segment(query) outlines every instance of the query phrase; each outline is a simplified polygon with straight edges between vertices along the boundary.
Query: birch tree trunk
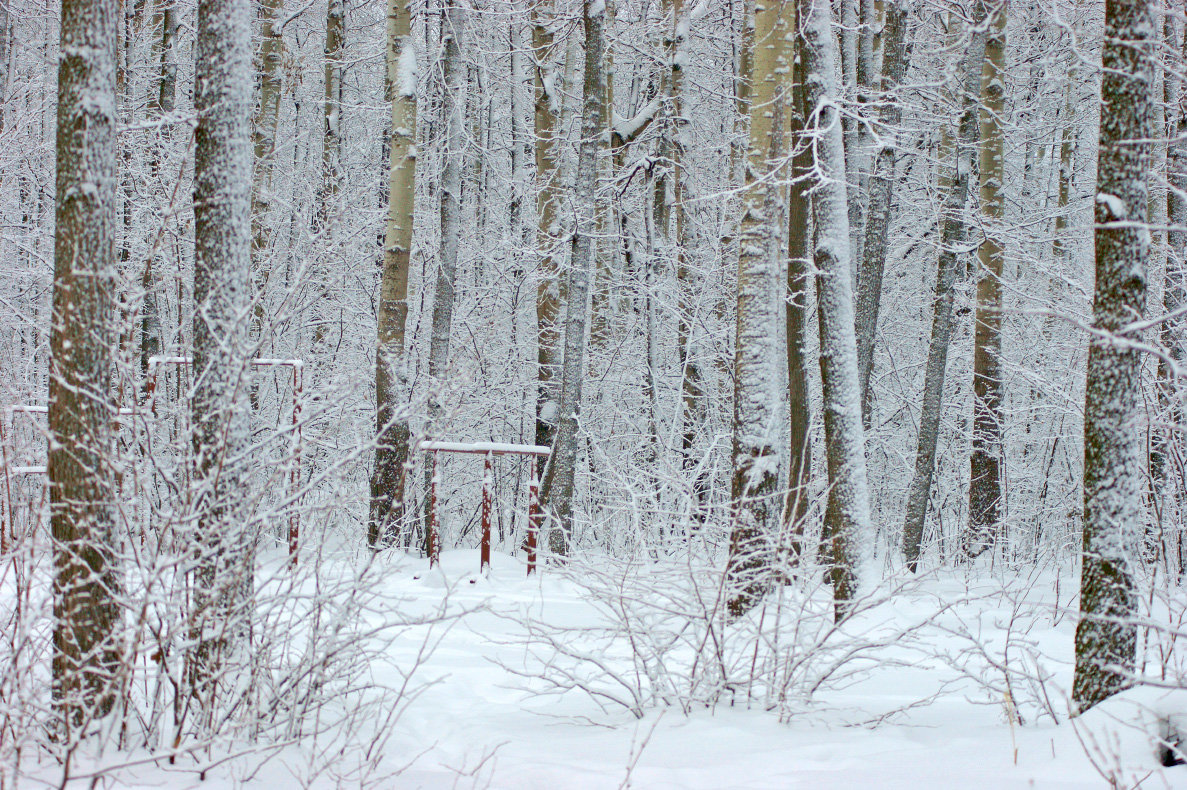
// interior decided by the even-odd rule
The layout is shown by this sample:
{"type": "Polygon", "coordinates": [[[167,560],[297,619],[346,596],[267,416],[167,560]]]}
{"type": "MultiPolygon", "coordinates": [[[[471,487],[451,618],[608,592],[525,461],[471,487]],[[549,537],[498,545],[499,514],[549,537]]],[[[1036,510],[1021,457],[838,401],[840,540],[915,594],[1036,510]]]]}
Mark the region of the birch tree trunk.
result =
{"type": "Polygon", "coordinates": [[[121,659],[118,638],[120,581],[114,557],[116,478],[112,424],[115,413],[111,384],[117,278],[115,240],[116,184],[116,5],[106,0],[66,0],[62,3],[58,76],[56,208],[53,305],[51,317],[48,410],[49,443],[48,472],[54,569],[53,604],[52,698],[62,739],[112,711],[121,659]]]}
{"type": "Polygon", "coordinates": [[[556,259],[558,172],[556,150],[556,118],[561,104],[562,76],[556,72],[552,0],[541,0],[532,9],[532,44],[535,60],[535,107],[534,118],[537,195],[538,240],[540,255],[537,271],[537,366],[538,388],[536,410],[537,414],[535,444],[550,447],[555,436],[559,391],[557,378],[560,371],[560,335],[557,323],[561,301],[561,285],[556,259]]]}
{"type": "Polygon", "coordinates": [[[586,325],[589,311],[590,281],[596,258],[597,207],[596,197],[597,162],[599,143],[604,133],[606,116],[603,65],[605,5],[599,0],[583,0],[583,15],[585,48],[581,134],[574,194],[577,216],[573,244],[573,267],[568,286],[564,341],[564,361],[555,436],[540,493],[541,502],[550,519],[547,529],[547,544],[550,552],[560,557],[568,556],[572,532],[572,516],[578,443],[577,431],[583,379],[586,325]]]}
{"type": "Polygon", "coordinates": [[[791,73],[794,6],[790,0],[760,0],[755,4],[753,73],[741,77],[750,81],[750,146],[747,157],[743,212],[739,235],[731,493],[731,538],[727,569],[729,613],[738,617],[755,605],[773,584],[776,572],[774,551],[780,523],[778,429],[780,402],[775,355],[779,329],[772,295],[781,290],[777,279],[781,269],[778,226],[784,221],[785,202],[776,174],[786,150],[786,118],[788,103],[786,76],[791,73]]]}
{"type": "Polygon", "coordinates": [[[816,238],[814,260],[816,271],[820,356],[829,492],[825,518],[825,531],[837,621],[844,619],[857,592],[859,567],[870,531],[869,496],[858,378],[845,181],[844,148],[835,77],[836,54],[831,33],[831,9],[828,0],[811,0],[809,15],[802,27],[804,39],[804,74],[808,117],[813,120],[818,183],[813,188],[813,212],[816,238]]]}
{"type": "Polygon", "coordinates": [[[1111,0],[1106,9],[1102,62],[1101,115],[1095,209],[1096,279],[1093,304],[1093,330],[1089,346],[1084,432],[1084,510],[1080,618],[1075,637],[1074,703],[1081,712],[1133,683],[1137,637],[1137,600],[1128,551],[1138,530],[1143,482],[1139,426],[1141,333],[1127,328],[1144,316],[1150,239],[1147,218],[1153,72],[1150,49],[1155,30],[1150,0],[1111,0]]]}
{"type": "Polygon", "coordinates": [[[388,0],[386,62],[388,81],[391,86],[392,138],[389,150],[389,199],[377,320],[376,387],[376,456],[370,483],[371,493],[367,540],[372,549],[392,545],[399,533],[404,507],[405,468],[409,454],[410,434],[406,409],[410,393],[405,338],[408,309],[408,284],[413,226],[416,166],[417,76],[417,56],[411,32],[411,3],[388,0]]]}
{"type": "Polygon", "coordinates": [[[974,410],[969,495],[969,523],[962,547],[965,558],[972,559],[994,545],[1000,537],[1004,493],[1002,483],[1004,450],[1002,441],[1001,314],[1004,241],[1001,237],[1004,214],[1004,165],[1005,61],[1007,0],[1001,0],[992,12],[981,77],[979,161],[980,202],[985,238],[978,250],[979,278],[977,283],[973,367],[974,410]]]}
{"type": "Polygon", "coordinates": [[[283,0],[260,0],[256,7],[260,25],[260,43],[256,54],[259,94],[252,125],[253,169],[251,197],[252,259],[252,274],[254,294],[253,330],[257,335],[261,332],[266,311],[264,296],[270,274],[270,267],[267,258],[271,242],[272,225],[269,217],[272,199],[272,179],[275,163],[275,151],[282,83],[281,67],[284,51],[283,35],[275,26],[277,13],[283,9],[283,0]]]}
{"type": "Polygon", "coordinates": [[[905,79],[907,68],[906,41],[907,7],[901,0],[889,0],[886,9],[886,22],[883,35],[882,106],[879,120],[880,132],[883,142],[875,158],[869,186],[868,211],[864,232],[863,259],[859,272],[856,311],[856,335],[859,378],[864,425],[868,427],[871,421],[870,380],[872,372],[892,204],[898,133],[902,115],[902,105],[894,93],[905,79]]]}
{"type": "MultiPolygon", "coordinates": [[[[464,86],[466,71],[461,55],[461,39],[465,32],[468,12],[464,0],[452,0],[445,8],[443,23],[443,51],[442,70],[445,89],[446,137],[440,192],[439,220],[440,224],[440,243],[437,275],[435,283],[428,368],[431,387],[439,387],[448,366],[458,253],[461,230],[462,159],[465,154],[465,97],[464,86]]],[[[429,395],[430,418],[435,420],[440,410],[440,402],[435,391],[429,395]]]]}
{"type": "Polygon", "coordinates": [[[986,15],[986,0],[979,0],[975,5],[971,37],[960,70],[961,113],[955,146],[956,166],[947,183],[941,219],[940,245],[931,337],[926,366],[915,469],[908,491],[908,499],[903,536],[903,548],[908,568],[914,573],[917,569],[934,470],[947,355],[952,329],[954,286],[958,277],[960,249],[967,237],[964,215],[976,151],[979,87],[988,33],[983,23],[986,15]]]}
{"type": "Polygon", "coordinates": [[[199,0],[194,101],[197,114],[194,183],[195,269],[194,278],[193,360],[194,382],[191,415],[197,531],[195,542],[197,560],[190,638],[194,641],[187,668],[191,692],[199,699],[209,727],[220,689],[229,681],[223,664],[246,628],[245,621],[250,615],[254,537],[249,528],[245,504],[248,470],[250,365],[248,357],[250,251],[251,117],[250,10],[249,0],[199,0]]]}

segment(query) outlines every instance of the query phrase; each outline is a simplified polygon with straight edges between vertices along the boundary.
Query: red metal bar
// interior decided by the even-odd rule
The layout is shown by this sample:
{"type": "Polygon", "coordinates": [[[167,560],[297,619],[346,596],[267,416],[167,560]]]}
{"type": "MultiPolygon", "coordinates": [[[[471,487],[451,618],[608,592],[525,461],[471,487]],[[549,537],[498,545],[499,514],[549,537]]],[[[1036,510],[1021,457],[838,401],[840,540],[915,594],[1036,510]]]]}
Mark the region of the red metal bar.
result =
{"type": "Polygon", "coordinates": [[[484,462],[482,512],[482,530],[480,556],[480,572],[489,572],[491,560],[491,516],[492,494],[491,489],[493,482],[493,453],[487,451],[484,462]]]}
{"type": "Polygon", "coordinates": [[[430,561],[430,568],[439,564],[439,539],[436,500],[437,500],[438,468],[437,452],[432,452],[432,471],[428,504],[429,528],[427,538],[427,551],[430,561]]]}
{"type": "Polygon", "coordinates": [[[542,522],[539,498],[539,486],[537,468],[534,457],[530,463],[529,501],[528,530],[526,545],[527,553],[527,575],[531,576],[536,570],[538,533],[542,522]]]}

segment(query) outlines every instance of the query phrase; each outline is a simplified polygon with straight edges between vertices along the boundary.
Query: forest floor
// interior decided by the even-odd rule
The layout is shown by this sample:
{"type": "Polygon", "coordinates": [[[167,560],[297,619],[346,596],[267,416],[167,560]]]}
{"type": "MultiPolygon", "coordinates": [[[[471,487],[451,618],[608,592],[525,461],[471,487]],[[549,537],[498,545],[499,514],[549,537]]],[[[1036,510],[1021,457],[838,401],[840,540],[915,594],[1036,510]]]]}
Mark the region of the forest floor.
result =
{"type": "MultiPolygon", "coordinates": [[[[619,606],[610,587],[623,565],[549,570],[528,579],[521,560],[496,553],[490,574],[480,576],[477,550],[443,553],[441,568],[430,570],[425,559],[381,555],[382,590],[369,591],[390,610],[371,607],[366,615],[377,627],[393,617],[438,619],[434,624],[407,626],[383,643],[381,658],[363,669],[363,686],[400,687],[409,668],[416,666],[404,707],[385,740],[371,743],[371,757],[289,748],[267,760],[227,761],[198,778],[191,767],[142,766],[116,772],[113,787],[215,788],[238,787],[498,788],[508,790],[700,790],[813,788],[968,788],[1187,787],[1187,766],[1162,768],[1156,756],[1157,721],[1169,714],[1187,724],[1187,691],[1146,688],[1125,693],[1072,720],[1068,716],[1076,583],[1069,570],[1019,577],[1002,571],[971,579],[959,572],[889,585],[883,598],[872,597],[840,632],[816,608],[817,630],[781,649],[787,657],[805,659],[784,700],[721,695],[707,707],[696,674],[678,649],[644,666],[632,661],[628,635],[643,652],[655,648],[673,620],[648,616],[678,608],[681,593],[619,606]],[[629,635],[614,624],[616,605],[643,629],[629,635]],[[670,705],[653,704],[666,693],[670,705]]],[[[619,595],[647,598],[648,569],[634,568],[640,588],[620,580],[619,595]]],[[[1184,660],[1172,640],[1150,645],[1147,656],[1165,656],[1168,667],[1184,660]]],[[[729,676],[749,664],[745,648],[731,659],[729,676]]],[[[654,571],[657,587],[679,567],[654,571]]],[[[686,636],[702,627],[693,622],[672,632],[686,636]]],[[[1160,675],[1161,667],[1147,662],[1147,675],[1160,675]]],[[[48,765],[40,777],[56,785],[48,765]]],[[[1149,616],[1166,618],[1154,604],[1149,616]]]]}

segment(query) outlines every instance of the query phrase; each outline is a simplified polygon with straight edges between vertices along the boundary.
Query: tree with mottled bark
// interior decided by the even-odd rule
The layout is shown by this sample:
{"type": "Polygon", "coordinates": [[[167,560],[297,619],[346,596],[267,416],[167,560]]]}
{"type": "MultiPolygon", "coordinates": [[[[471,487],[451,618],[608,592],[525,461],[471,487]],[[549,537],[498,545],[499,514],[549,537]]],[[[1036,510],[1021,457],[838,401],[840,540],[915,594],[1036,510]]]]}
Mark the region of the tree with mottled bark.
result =
{"type": "Polygon", "coordinates": [[[1093,301],[1093,324],[1089,344],[1084,429],[1084,509],[1079,622],[1076,629],[1073,702],[1081,712],[1132,684],[1136,657],[1138,604],[1129,553],[1139,529],[1143,483],[1139,405],[1141,401],[1141,331],[1130,328],[1144,316],[1150,239],[1147,217],[1153,69],[1150,49],[1155,32],[1151,0],[1110,0],[1106,7],[1102,58],[1101,113],[1095,207],[1096,276],[1093,301]]]}
{"type": "Polygon", "coordinates": [[[969,493],[969,522],[961,547],[965,559],[972,559],[994,545],[1000,535],[1004,507],[1002,414],[1003,386],[1001,365],[1002,279],[1005,254],[1002,223],[1005,211],[1004,180],[1005,150],[1004,127],[1006,70],[1005,64],[1007,0],[999,0],[989,16],[990,29],[981,76],[980,131],[978,154],[980,201],[984,238],[977,250],[978,272],[974,337],[973,375],[974,410],[969,493]]]}
{"type": "Polygon", "coordinates": [[[58,76],[56,208],[48,408],[50,525],[54,559],[53,606],[52,695],[60,738],[67,739],[90,721],[106,716],[114,706],[121,660],[118,630],[120,615],[114,508],[117,491],[112,422],[116,412],[112,389],[116,278],[115,223],[116,193],[116,4],[108,0],[66,0],[62,3],[58,76]]]}
{"type": "Polygon", "coordinates": [[[391,545],[398,537],[404,509],[405,466],[409,458],[410,430],[405,410],[410,394],[406,339],[408,308],[408,285],[413,226],[416,167],[417,57],[411,30],[411,5],[400,0],[388,0],[386,57],[387,81],[391,88],[392,137],[389,153],[389,198],[377,320],[376,379],[376,455],[370,484],[371,492],[367,542],[373,549],[391,545]]]}
{"type": "Polygon", "coordinates": [[[778,335],[778,318],[772,294],[779,292],[782,254],[779,226],[784,220],[785,200],[778,177],[785,153],[789,102],[787,76],[791,71],[794,6],[790,0],[758,0],[755,6],[752,73],[741,77],[750,81],[750,143],[746,164],[746,181],[739,235],[730,506],[730,546],[727,568],[728,608],[735,617],[751,609],[774,584],[781,503],[778,493],[780,470],[778,446],[780,401],[775,352],[778,335]]]}
{"type": "Polygon", "coordinates": [[[193,543],[196,558],[187,675],[190,693],[199,701],[207,727],[229,678],[224,666],[244,634],[253,604],[254,535],[246,505],[249,434],[250,225],[251,147],[250,133],[251,97],[250,3],[246,0],[199,0],[194,101],[198,116],[194,160],[194,235],[193,395],[191,405],[194,501],[198,510],[193,543]]]}

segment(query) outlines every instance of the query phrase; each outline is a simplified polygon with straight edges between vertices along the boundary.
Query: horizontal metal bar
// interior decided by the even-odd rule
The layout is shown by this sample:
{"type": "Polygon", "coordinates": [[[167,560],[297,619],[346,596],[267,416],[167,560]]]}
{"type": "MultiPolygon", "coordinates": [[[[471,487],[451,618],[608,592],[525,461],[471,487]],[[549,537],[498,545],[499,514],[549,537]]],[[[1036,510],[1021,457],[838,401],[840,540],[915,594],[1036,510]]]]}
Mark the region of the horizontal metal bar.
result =
{"type": "Polygon", "coordinates": [[[545,446],[486,442],[469,442],[427,441],[420,445],[420,450],[435,452],[448,452],[488,454],[550,455],[550,448],[545,446]]]}

